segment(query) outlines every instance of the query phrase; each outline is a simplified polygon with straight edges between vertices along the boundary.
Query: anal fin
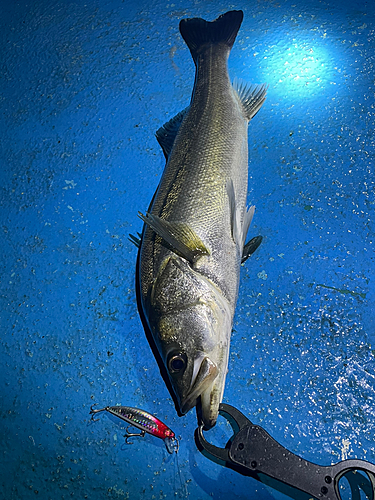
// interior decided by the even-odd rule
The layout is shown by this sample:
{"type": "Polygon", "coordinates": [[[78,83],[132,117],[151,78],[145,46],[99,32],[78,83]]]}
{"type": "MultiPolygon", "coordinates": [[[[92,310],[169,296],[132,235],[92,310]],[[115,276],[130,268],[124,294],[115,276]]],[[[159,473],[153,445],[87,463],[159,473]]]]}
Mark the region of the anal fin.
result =
{"type": "Polygon", "coordinates": [[[246,83],[239,79],[235,79],[233,82],[233,87],[237,94],[242,106],[244,112],[246,117],[249,121],[255,116],[262,106],[266,98],[266,94],[268,87],[266,84],[260,84],[250,85],[246,83]]]}

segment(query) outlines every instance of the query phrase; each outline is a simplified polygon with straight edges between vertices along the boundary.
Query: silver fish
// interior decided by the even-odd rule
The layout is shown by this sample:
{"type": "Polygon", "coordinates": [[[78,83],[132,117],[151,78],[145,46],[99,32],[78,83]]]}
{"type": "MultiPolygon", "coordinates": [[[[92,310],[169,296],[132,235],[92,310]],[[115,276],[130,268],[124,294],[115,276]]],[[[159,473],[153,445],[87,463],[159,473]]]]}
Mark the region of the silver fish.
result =
{"type": "MultiPolygon", "coordinates": [[[[155,133],[168,161],[148,212],[139,215],[144,222],[139,248],[137,270],[137,285],[138,305],[145,328],[151,335],[168,374],[173,395],[180,413],[185,414],[199,402],[200,418],[207,429],[215,425],[219,406],[222,399],[227,371],[231,331],[239,285],[240,267],[246,237],[254,212],[254,207],[246,208],[248,172],[248,153],[247,134],[248,122],[258,112],[266,97],[266,85],[249,86],[239,83],[232,86],[228,75],[227,60],[243,18],[243,11],[229,11],[211,23],[199,18],[183,19],[180,23],[180,32],[189,48],[196,67],[195,83],[190,105],[155,133]]],[[[259,242],[253,242],[244,252],[251,253],[259,242]]]]}

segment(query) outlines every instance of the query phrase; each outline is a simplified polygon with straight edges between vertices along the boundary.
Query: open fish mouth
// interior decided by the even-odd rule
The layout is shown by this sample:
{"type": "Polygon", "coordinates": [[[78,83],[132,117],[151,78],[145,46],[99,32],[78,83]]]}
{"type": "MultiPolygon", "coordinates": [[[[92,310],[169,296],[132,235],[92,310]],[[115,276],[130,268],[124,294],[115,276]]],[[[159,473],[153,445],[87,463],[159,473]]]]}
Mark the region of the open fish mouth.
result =
{"type": "Polygon", "coordinates": [[[195,360],[195,368],[198,364],[199,369],[195,376],[193,374],[191,386],[185,398],[181,401],[180,408],[181,413],[185,414],[196,405],[197,398],[211,387],[219,372],[218,368],[214,362],[207,356],[204,357],[199,366],[200,359],[195,360]]]}

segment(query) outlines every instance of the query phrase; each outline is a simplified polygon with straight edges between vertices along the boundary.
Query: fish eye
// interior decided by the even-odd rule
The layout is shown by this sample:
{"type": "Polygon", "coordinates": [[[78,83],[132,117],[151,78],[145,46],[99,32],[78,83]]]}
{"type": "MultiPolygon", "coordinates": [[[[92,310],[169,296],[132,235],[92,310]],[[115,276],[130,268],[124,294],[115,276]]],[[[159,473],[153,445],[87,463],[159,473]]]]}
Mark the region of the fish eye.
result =
{"type": "Polygon", "coordinates": [[[180,352],[178,353],[171,353],[171,354],[168,359],[168,368],[171,373],[179,373],[185,370],[187,362],[187,358],[185,354],[180,352]]]}

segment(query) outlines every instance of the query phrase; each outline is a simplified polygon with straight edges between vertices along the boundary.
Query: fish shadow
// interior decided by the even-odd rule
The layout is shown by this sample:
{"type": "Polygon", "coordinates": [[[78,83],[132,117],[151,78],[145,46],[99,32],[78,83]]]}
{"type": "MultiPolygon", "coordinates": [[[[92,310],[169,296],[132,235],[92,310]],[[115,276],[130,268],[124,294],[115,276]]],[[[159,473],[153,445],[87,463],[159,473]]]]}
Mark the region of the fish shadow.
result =
{"type": "MultiPolygon", "coordinates": [[[[135,286],[137,307],[146,338],[150,346],[151,350],[158,365],[160,373],[165,384],[170,394],[172,399],[175,406],[176,411],[179,417],[184,416],[180,411],[179,404],[170,381],[169,375],[165,366],[148,325],[148,323],[143,311],[141,303],[141,297],[139,277],[140,248],[139,247],[137,256],[136,267],[135,286]]],[[[144,230],[143,228],[142,237],[143,237],[144,230]]]]}

